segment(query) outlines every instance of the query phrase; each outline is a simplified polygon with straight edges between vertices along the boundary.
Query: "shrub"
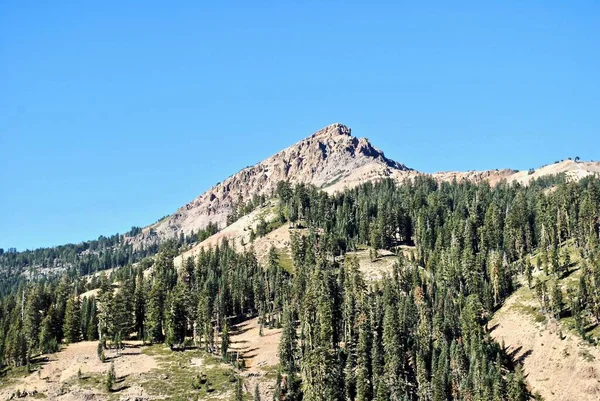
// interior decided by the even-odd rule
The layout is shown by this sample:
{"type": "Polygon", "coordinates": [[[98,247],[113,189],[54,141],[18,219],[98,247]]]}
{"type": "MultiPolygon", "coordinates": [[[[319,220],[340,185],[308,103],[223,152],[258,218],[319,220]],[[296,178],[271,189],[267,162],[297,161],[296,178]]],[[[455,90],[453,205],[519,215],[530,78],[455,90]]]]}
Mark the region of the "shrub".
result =
{"type": "Polygon", "coordinates": [[[114,362],[110,364],[112,365],[111,366],[107,373],[106,382],[106,387],[109,392],[113,390],[113,386],[116,380],[116,374],[114,366],[114,362]]]}

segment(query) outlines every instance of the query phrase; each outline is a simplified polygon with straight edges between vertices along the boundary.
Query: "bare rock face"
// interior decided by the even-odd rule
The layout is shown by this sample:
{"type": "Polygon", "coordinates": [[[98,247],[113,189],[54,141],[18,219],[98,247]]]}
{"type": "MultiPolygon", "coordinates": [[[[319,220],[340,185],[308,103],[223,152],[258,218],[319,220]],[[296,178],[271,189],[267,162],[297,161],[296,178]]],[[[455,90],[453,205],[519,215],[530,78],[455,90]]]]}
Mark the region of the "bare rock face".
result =
{"type": "Polygon", "coordinates": [[[406,166],[386,158],[383,152],[371,145],[367,138],[353,138],[350,128],[341,124],[333,124],[318,131],[309,137],[285,149],[255,165],[244,169],[213,187],[189,203],[180,208],[171,216],[143,230],[141,234],[130,240],[139,244],[165,239],[182,233],[186,234],[206,227],[210,221],[224,227],[227,216],[232,210],[232,205],[239,200],[247,201],[255,194],[271,194],[279,181],[288,181],[292,184],[299,183],[311,184],[324,189],[331,187],[341,190],[340,183],[351,187],[367,180],[394,175],[391,173],[412,171],[406,166]]]}

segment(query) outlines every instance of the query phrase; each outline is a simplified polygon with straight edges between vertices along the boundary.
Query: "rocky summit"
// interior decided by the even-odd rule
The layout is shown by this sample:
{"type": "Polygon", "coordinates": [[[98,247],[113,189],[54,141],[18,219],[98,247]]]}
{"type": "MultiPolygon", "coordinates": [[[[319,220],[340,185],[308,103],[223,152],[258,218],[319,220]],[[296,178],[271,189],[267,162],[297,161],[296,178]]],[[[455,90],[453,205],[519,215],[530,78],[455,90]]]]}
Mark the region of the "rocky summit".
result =
{"type": "Polygon", "coordinates": [[[135,243],[145,243],[158,241],[182,233],[187,234],[205,227],[211,222],[223,227],[234,203],[251,199],[253,195],[270,194],[281,180],[293,183],[308,183],[323,189],[332,191],[387,176],[396,176],[404,172],[414,171],[406,166],[387,158],[382,151],[373,146],[367,138],[357,138],[352,136],[350,128],[342,124],[332,124],[295,144],[252,166],[243,169],[210,189],[179,209],[172,215],[151,226],[147,227],[131,241],[135,243]]]}

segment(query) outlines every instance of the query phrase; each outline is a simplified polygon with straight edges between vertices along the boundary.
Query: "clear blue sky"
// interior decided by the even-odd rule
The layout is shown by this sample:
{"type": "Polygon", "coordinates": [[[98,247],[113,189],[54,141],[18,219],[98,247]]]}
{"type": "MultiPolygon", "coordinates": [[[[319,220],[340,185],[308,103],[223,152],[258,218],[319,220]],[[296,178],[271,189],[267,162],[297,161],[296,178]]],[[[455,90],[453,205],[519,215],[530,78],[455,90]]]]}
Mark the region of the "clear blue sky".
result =
{"type": "Polygon", "coordinates": [[[173,211],[219,181],[334,122],[349,124],[356,136],[366,136],[388,156],[421,171],[535,167],[577,154],[584,159],[600,159],[600,5],[597,1],[457,2],[411,2],[418,5],[345,1],[261,2],[133,2],[33,2],[0,0],[0,247],[28,248],[74,242],[128,230],[133,225],[144,226],[173,211]]]}

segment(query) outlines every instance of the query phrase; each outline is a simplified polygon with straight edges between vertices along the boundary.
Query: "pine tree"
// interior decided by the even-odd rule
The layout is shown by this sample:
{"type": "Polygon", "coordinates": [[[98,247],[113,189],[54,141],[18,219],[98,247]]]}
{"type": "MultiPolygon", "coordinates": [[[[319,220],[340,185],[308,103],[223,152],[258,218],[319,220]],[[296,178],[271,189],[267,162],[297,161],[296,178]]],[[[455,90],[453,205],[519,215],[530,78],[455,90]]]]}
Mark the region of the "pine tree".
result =
{"type": "Polygon", "coordinates": [[[387,397],[387,388],[384,383],[384,349],[382,336],[383,330],[383,312],[381,303],[381,297],[375,297],[370,305],[369,322],[373,330],[372,335],[372,379],[371,384],[374,397],[380,399],[387,397]],[[380,392],[385,389],[385,393],[380,392]]]}
{"type": "Polygon", "coordinates": [[[105,361],[104,346],[103,342],[102,341],[98,341],[97,348],[97,356],[100,361],[103,362],[105,361]]]}
{"type": "Polygon", "coordinates": [[[106,377],[106,385],[107,391],[111,392],[113,391],[113,387],[115,383],[116,379],[116,374],[115,370],[114,363],[112,361],[106,377]]]}
{"type": "Polygon", "coordinates": [[[40,328],[42,320],[42,312],[43,306],[40,292],[37,286],[34,286],[27,296],[27,300],[25,305],[24,318],[24,334],[26,338],[27,344],[29,350],[37,350],[39,347],[40,328]]]}
{"type": "Polygon", "coordinates": [[[343,393],[342,380],[338,358],[339,347],[335,339],[334,304],[329,284],[333,284],[327,270],[315,269],[309,282],[309,286],[304,296],[302,310],[300,314],[301,318],[303,335],[308,341],[304,344],[303,356],[301,362],[301,368],[303,400],[314,401],[323,399],[334,400],[340,399],[343,393]],[[326,376],[322,372],[327,372],[326,376]]]}
{"type": "Polygon", "coordinates": [[[399,327],[398,312],[394,303],[390,303],[385,306],[383,329],[383,343],[385,355],[384,360],[384,380],[389,391],[392,400],[401,400],[404,389],[400,380],[400,375],[402,363],[402,352],[400,348],[401,342],[399,336],[399,331],[396,329],[399,327]]]}
{"type": "Polygon", "coordinates": [[[506,397],[507,401],[525,401],[529,399],[524,377],[521,366],[516,366],[514,373],[509,374],[508,378],[507,395],[506,397]]]}
{"type": "Polygon", "coordinates": [[[526,261],[525,268],[525,275],[527,282],[528,288],[530,289],[532,288],[533,274],[533,270],[532,265],[529,259],[526,261]]]}
{"type": "Polygon", "coordinates": [[[236,381],[235,392],[235,400],[238,401],[243,401],[243,388],[241,379],[238,377],[236,381]]]}
{"type": "Polygon", "coordinates": [[[58,351],[58,344],[59,344],[57,339],[59,334],[57,329],[58,325],[58,318],[56,308],[52,304],[48,309],[46,316],[42,319],[41,326],[39,337],[39,341],[40,351],[43,353],[50,353],[58,351]]]}
{"type": "Polygon", "coordinates": [[[110,283],[104,274],[101,274],[101,281],[100,288],[98,292],[98,301],[97,305],[98,309],[98,326],[99,338],[101,339],[105,336],[111,336],[113,333],[112,321],[113,321],[112,305],[113,291],[110,283]]]}
{"type": "Polygon", "coordinates": [[[282,394],[281,388],[282,376],[280,371],[279,370],[277,371],[275,387],[273,393],[273,401],[277,401],[281,400],[281,392],[282,394]]]}
{"type": "Polygon", "coordinates": [[[163,329],[164,311],[164,288],[160,280],[155,279],[152,285],[147,301],[147,310],[146,317],[144,324],[146,331],[147,340],[153,343],[159,343],[163,341],[164,337],[163,329]]]}
{"type": "Polygon", "coordinates": [[[9,328],[7,334],[6,333],[4,356],[7,361],[14,366],[23,366],[28,363],[27,352],[27,343],[24,336],[22,335],[23,325],[21,319],[17,319],[16,323],[9,328]]]}
{"type": "Polygon", "coordinates": [[[552,273],[553,273],[558,277],[562,276],[563,270],[562,272],[562,267],[559,261],[558,251],[557,250],[556,246],[553,246],[550,251],[550,255],[549,256],[552,269],[552,273]]]}
{"type": "Polygon", "coordinates": [[[551,308],[553,316],[557,319],[560,318],[560,314],[563,308],[563,303],[562,294],[560,286],[556,280],[552,280],[551,285],[550,291],[551,303],[551,308]]]}
{"type": "Polygon", "coordinates": [[[213,334],[213,329],[211,321],[212,319],[212,297],[210,296],[208,288],[204,287],[199,296],[198,305],[196,309],[196,317],[195,324],[198,329],[199,339],[199,346],[202,339],[204,342],[204,346],[206,351],[212,350],[214,345],[213,342],[214,335],[213,334]]]}
{"type": "Polygon", "coordinates": [[[279,345],[279,352],[280,366],[282,367],[282,371],[285,375],[287,380],[287,399],[291,401],[298,399],[298,395],[297,377],[298,369],[296,361],[297,351],[297,344],[296,323],[294,317],[294,312],[290,306],[287,304],[283,311],[283,327],[281,339],[279,345]]]}
{"type": "Polygon", "coordinates": [[[258,383],[255,386],[253,400],[256,401],[261,401],[261,398],[258,383]]]}
{"type": "Polygon", "coordinates": [[[372,399],[373,392],[372,385],[372,362],[371,358],[372,340],[372,333],[367,314],[362,313],[358,319],[359,327],[358,331],[356,383],[356,401],[367,401],[372,399]]]}
{"type": "Polygon", "coordinates": [[[88,300],[87,305],[88,309],[87,316],[88,321],[87,322],[86,331],[84,335],[88,341],[93,341],[98,339],[98,319],[96,301],[95,297],[91,296],[88,300]]]}
{"type": "Polygon", "coordinates": [[[126,280],[123,284],[121,289],[115,294],[112,300],[112,333],[114,342],[118,343],[129,336],[133,330],[134,326],[134,304],[132,282],[131,280],[126,280]]]}
{"type": "Polygon", "coordinates": [[[135,289],[134,299],[135,305],[135,320],[134,329],[137,334],[137,339],[144,339],[144,323],[146,308],[146,297],[145,299],[146,287],[144,279],[143,270],[140,268],[137,273],[135,289]]]}
{"type": "Polygon", "coordinates": [[[168,307],[165,318],[166,320],[166,343],[172,348],[179,346],[184,343],[186,327],[186,315],[184,291],[181,285],[177,285],[169,295],[167,302],[168,307]]]}
{"type": "Polygon", "coordinates": [[[431,377],[432,383],[433,401],[443,401],[448,399],[448,380],[450,372],[449,371],[449,362],[448,357],[449,351],[447,342],[444,341],[441,348],[437,361],[438,362],[432,360],[432,373],[431,377]]]}
{"type": "Polygon", "coordinates": [[[229,336],[229,329],[228,320],[224,319],[221,330],[221,355],[224,360],[229,360],[228,356],[229,342],[230,341],[229,336]]]}
{"type": "Polygon", "coordinates": [[[81,305],[80,300],[78,296],[70,297],[68,298],[66,306],[65,315],[63,327],[63,332],[68,343],[73,343],[79,341],[81,336],[81,305]]]}

